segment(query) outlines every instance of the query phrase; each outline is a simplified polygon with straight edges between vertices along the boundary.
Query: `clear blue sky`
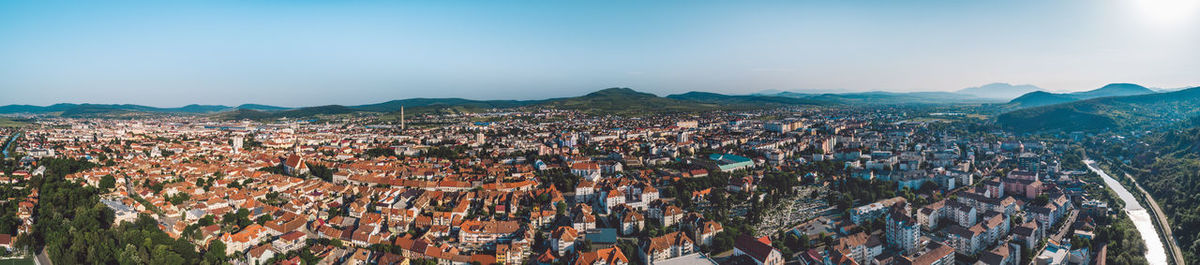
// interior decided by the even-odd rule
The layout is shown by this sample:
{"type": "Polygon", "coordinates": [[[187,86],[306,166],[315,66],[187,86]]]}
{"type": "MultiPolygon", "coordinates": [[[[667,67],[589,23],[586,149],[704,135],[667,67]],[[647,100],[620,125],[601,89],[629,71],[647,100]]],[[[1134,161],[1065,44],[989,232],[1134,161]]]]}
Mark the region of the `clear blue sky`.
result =
{"type": "Polygon", "coordinates": [[[578,95],[608,87],[628,87],[661,95],[695,90],[735,94],[765,90],[842,89],[853,91],[947,91],[994,82],[1029,84],[1060,91],[1093,89],[1111,82],[1130,82],[1167,88],[1197,85],[1200,77],[1200,23],[1197,0],[1006,0],[998,1],[446,1],[159,1],[155,2],[99,1],[0,1],[0,104],[126,103],[162,106],[257,103],[290,106],[373,103],[408,97],[460,97],[478,99],[529,99],[578,95]]]}

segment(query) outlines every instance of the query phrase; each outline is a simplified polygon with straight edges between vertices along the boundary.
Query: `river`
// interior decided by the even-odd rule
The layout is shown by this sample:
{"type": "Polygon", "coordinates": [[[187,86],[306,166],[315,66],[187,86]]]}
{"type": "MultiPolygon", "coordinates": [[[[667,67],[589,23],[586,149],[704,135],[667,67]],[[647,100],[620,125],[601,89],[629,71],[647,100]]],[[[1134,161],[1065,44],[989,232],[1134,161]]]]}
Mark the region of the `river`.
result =
{"type": "Polygon", "coordinates": [[[1113,178],[1096,166],[1094,161],[1086,160],[1085,163],[1090,170],[1100,175],[1108,187],[1116,192],[1119,197],[1125,204],[1124,211],[1127,212],[1147,247],[1146,258],[1149,264],[1168,264],[1168,260],[1163,243],[1157,231],[1154,226],[1150,214],[1137,200],[1130,191],[1129,191],[1113,178]]]}
{"type": "Polygon", "coordinates": [[[3,146],[1,152],[2,150],[3,158],[7,159],[9,154],[8,149],[8,148],[15,140],[21,136],[21,133],[16,133],[8,139],[8,140],[3,146]]]}

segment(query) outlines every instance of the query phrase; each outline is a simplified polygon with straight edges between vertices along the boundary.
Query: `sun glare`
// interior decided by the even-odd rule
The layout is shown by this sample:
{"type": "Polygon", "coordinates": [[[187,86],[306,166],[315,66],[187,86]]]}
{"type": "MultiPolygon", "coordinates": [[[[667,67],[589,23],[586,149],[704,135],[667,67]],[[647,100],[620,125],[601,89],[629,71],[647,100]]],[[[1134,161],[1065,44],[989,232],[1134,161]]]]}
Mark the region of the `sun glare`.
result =
{"type": "Polygon", "coordinates": [[[1133,8],[1145,22],[1157,27],[1171,27],[1184,26],[1198,21],[1194,18],[1200,13],[1200,0],[1130,0],[1133,8]]]}

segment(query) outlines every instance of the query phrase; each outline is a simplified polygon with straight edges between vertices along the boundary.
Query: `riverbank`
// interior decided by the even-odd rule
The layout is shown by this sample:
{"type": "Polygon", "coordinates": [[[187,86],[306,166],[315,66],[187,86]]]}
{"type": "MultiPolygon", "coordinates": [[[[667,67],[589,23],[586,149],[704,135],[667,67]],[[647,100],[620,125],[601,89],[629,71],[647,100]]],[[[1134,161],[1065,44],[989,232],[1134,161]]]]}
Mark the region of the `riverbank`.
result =
{"type": "MultiPolygon", "coordinates": [[[[1181,265],[1185,264],[1182,251],[1178,246],[1174,239],[1173,233],[1167,220],[1169,220],[1152,196],[1146,191],[1134,180],[1134,185],[1137,190],[1141,194],[1140,198],[1147,202],[1151,207],[1147,209],[1153,214],[1151,216],[1158,231],[1162,235],[1167,247],[1167,253],[1170,254],[1175,263],[1181,265]]],[[[1135,179],[1127,173],[1124,173],[1127,178],[1131,180],[1135,179]]]]}
{"type": "Polygon", "coordinates": [[[9,150],[11,147],[12,143],[16,141],[22,134],[19,132],[6,139],[5,138],[5,142],[2,148],[0,148],[0,153],[2,153],[3,157],[1,158],[7,159],[9,155],[9,150]]]}
{"type": "Polygon", "coordinates": [[[1115,179],[1099,168],[1095,161],[1085,160],[1084,162],[1088,169],[1101,176],[1104,181],[1105,185],[1115,192],[1125,205],[1124,210],[1133,222],[1147,248],[1145,255],[1146,260],[1151,264],[1182,264],[1180,263],[1167,263],[1173,259],[1174,255],[1168,256],[1161,234],[1155,225],[1154,219],[1146,209],[1142,206],[1140,201],[1123,185],[1115,179]]]}

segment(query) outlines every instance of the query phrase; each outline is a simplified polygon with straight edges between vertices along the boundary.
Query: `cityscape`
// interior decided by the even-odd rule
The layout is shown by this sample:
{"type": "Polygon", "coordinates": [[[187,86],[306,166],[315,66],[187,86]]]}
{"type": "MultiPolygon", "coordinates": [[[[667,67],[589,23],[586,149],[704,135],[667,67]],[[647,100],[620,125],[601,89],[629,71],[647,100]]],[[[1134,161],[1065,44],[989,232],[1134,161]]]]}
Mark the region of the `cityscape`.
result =
{"type": "MultiPolygon", "coordinates": [[[[1055,265],[1200,263],[1200,122],[1200,86],[1195,85],[1197,49],[1171,45],[1196,41],[1200,27],[1189,27],[1200,6],[1187,0],[1131,0],[1133,5],[1101,9],[1084,2],[912,3],[929,21],[910,21],[904,5],[853,3],[392,3],[260,2],[103,5],[0,4],[0,34],[18,37],[0,41],[0,56],[13,59],[0,70],[0,225],[0,264],[321,264],[480,265],[492,264],[577,265],[1055,265]],[[1124,53],[1126,65],[1078,65],[1078,70],[1046,71],[1096,57],[1091,51],[1063,52],[1062,57],[1042,58],[1043,52],[1072,42],[1052,33],[1042,49],[992,47],[984,43],[928,46],[920,36],[953,41],[955,32],[993,31],[1002,36],[1062,31],[1084,39],[1102,36],[1082,25],[1125,32],[1171,31],[1149,42],[1111,41],[1102,53],[1124,53]],[[791,45],[817,39],[757,35],[813,26],[800,13],[835,21],[848,14],[866,25],[920,32],[915,37],[875,31],[882,43],[860,44],[858,33],[830,33],[827,46],[791,45]],[[959,21],[958,13],[984,17],[1019,8],[1043,8],[1070,22],[1029,13],[1025,19],[1050,19],[1042,26],[971,21],[961,25],[928,25],[959,21]],[[979,59],[958,49],[1041,64],[1019,71],[999,61],[963,71],[995,74],[981,77],[956,70],[959,60],[979,59]],[[1136,11],[1155,17],[1128,24],[1155,30],[1124,28],[1088,20],[1097,13],[1136,11]],[[750,46],[697,36],[711,34],[783,42],[750,46]],[[859,51],[888,58],[843,57],[852,67],[825,64],[822,53],[846,56],[859,51]],[[616,32],[629,35],[629,43],[593,42],[616,32]],[[915,52],[928,56],[900,67],[891,61],[915,52]],[[676,41],[675,36],[713,49],[702,51],[676,41]],[[629,21],[604,23],[594,17],[616,10],[610,19],[629,21]],[[524,58],[508,61],[509,55],[483,55],[508,50],[524,58]],[[734,69],[750,63],[765,65],[744,73],[734,69]],[[523,46],[528,37],[547,44],[523,46]],[[482,37],[461,42],[458,33],[482,37]]],[[[830,31],[860,29],[858,24],[832,23],[830,31]]]]}

